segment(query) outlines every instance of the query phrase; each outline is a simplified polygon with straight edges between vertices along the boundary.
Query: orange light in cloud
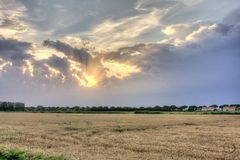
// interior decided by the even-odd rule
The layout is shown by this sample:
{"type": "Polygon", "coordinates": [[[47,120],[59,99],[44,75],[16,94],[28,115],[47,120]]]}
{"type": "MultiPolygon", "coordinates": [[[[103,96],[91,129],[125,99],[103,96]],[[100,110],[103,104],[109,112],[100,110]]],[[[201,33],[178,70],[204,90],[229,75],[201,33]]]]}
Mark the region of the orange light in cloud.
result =
{"type": "Polygon", "coordinates": [[[0,65],[0,71],[5,71],[5,69],[4,68],[8,65],[12,66],[12,63],[10,62],[5,62],[1,64],[0,65]]]}
{"type": "Polygon", "coordinates": [[[30,60],[25,60],[25,63],[22,68],[22,73],[24,74],[28,73],[31,77],[35,76],[33,74],[34,70],[33,66],[30,60]]]}
{"type": "Polygon", "coordinates": [[[74,74],[73,72],[72,76],[78,80],[80,86],[89,87],[93,87],[97,85],[97,80],[94,76],[90,75],[88,75],[88,74],[84,72],[85,73],[80,74],[82,75],[74,74]]]}
{"type": "Polygon", "coordinates": [[[141,69],[134,65],[133,65],[122,63],[111,61],[102,61],[102,65],[107,69],[107,75],[108,79],[110,77],[115,77],[119,79],[122,79],[129,76],[133,73],[136,73],[141,72],[141,69]]]}
{"type": "Polygon", "coordinates": [[[166,27],[164,30],[161,31],[167,35],[172,35],[176,33],[176,30],[171,26],[166,27]]]}
{"type": "MultiPolygon", "coordinates": [[[[0,66],[0,71],[1,71],[5,72],[5,68],[7,65],[12,66],[12,63],[8,61],[1,63],[0,66]]],[[[4,61],[1,59],[0,57],[0,61],[4,61]]]]}
{"type": "Polygon", "coordinates": [[[61,81],[63,84],[65,80],[65,76],[58,70],[46,64],[44,66],[48,68],[49,72],[49,75],[45,75],[46,78],[52,78],[52,77],[60,75],[61,77],[61,81]]]}
{"type": "Polygon", "coordinates": [[[92,87],[97,85],[97,80],[94,76],[90,75],[88,75],[88,74],[84,72],[83,75],[85,82],[84,86],[88,87],[92,87]]]}
{"type": "Polygon", "coordinates": [[[98,81],[96,77],[93,75],[87,74],[89,73],[84,72],[81,63],[75,62],[77,61],[69,60],[68,60],[70,64],[70,70],[73,77],[78,81],[80,86],[88,87],[92,87],[96,86],[98,81]]]}
{"type": "Polygon", "coordinates": [[[32,55],[33,55],[35,60],[40,60],[47,59],[52,56],[55,55],[61,58],[66,57],[64,54],[64,53],[56,51],[55,49],[48,48],[35,45],[34,43],[33,46],[30,50],[29,48],[28,53],[32,55]]]}

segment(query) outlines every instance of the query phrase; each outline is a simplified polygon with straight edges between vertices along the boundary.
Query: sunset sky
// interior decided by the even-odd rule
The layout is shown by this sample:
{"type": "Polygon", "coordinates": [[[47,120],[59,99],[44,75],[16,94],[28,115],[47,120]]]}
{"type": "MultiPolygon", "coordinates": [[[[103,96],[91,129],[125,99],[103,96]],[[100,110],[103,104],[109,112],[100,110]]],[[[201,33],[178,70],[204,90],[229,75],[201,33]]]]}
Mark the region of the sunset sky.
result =
{"type": "Polygon", "coordinates": [[[25,102],[28,106],[41,104],[47,106],[71,106],[76,105],[85,106],[104,105],[127,106],[176,105],[193,104],[200,105],[234,103],[240,103],[240,0],[235,0],[0,0],[0,101],[16,101],[25,102]]]}

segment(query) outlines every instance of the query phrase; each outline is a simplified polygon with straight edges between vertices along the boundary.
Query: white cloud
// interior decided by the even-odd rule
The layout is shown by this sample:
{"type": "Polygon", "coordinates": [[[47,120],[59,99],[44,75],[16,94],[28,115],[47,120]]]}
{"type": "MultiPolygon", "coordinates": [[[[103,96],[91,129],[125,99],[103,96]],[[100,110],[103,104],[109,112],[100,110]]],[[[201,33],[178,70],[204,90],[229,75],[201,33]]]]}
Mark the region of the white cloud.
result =
{"type": "Polygon", "coordinates": [[[6,38],[11,38],[20,39],[19,33],[20,34],[26,32],[28,27],[27,26],[22,20],[19,20],[22,18],[26,16],[24,12],[26,11],[26,9],[20,2],[16,1],[5,1],[1,0],[0,3],[0,35],[6,38]]]}
{"type": "Polygon", "coordinates": [[[199,27],[199,28],[188,35],[187,35],[185,39],[186,41],[190,41],[201,40],[199,39],[204,38],[208,36],[209,34],[210,33],[214,31],[216,30],[214,29],[216,29],[218,25],[216,24],[212,24],[214,25],[206,25],[199,27]]]}
{"type": "Polygon", "coordinates": [[[195,21],[197,22],[194,22],[186,24],[182,23],[183,24],[175,24],[167,26],[166,27],[162,29],[162,32],[168,36],[167,39],[162,40],[161,43],[168,43],[172,44],[176,46],[181,45],[188,42],[192,42],[200,39],[206,37],[204,36],[208,36],[208,33],[210,33],[215,30],[218,25],[217,24],[209,23],[204,23],[200,21],[195,21]],[[203,34],[204,33],[206,34],[203,34]]]}
{"type": "Polygon", "coordinates": [[[145,33],[159,26],[159,21],[161,17],[161,13],[163,13],[159,10],[156,9],[148,13],[135,16],[131,17],[127,17],[122,19],[116,20],[109,19],[104,21],[98,25],[95,26],[91,31],[83,33],[79,33],[80,38],[81,36],[88,37],[89,39],[94,45],[95,46],[101,50],[111,51],[116,50],[121,47],[133,44],[137,42],[137,38],[144,33],[145,33]]]}

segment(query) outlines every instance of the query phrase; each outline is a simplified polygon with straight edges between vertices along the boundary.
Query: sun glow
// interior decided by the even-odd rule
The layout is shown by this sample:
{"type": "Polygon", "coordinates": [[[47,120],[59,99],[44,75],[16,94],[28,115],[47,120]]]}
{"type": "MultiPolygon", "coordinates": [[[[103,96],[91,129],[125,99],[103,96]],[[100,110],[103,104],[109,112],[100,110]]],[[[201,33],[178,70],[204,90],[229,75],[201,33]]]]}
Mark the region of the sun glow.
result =
{"type": "Polygon", "coordinates": [[[80,65],[82,64],[72,60],[68,60],[70,63],[70,70],[72,77],[73,77],[78,81],[80,86],[88,87],[92,87],[96,86],[98,81],[97,80],[95,76],[93,75],[91,75],[85,72],[82,65],[80,65]]]}
{"type": "Polygon", "coordinates": [[[80,74],[82,75],[74,74],[73,72],[72,76],[78,80],[80,86],[89,87],[93,87],[97,85],[97,80],[94,76],[90,75],[88,75],[88,74],[84,72],[85,73],[80,74]]]}
{"type": "Polygon", "coordinates": [[[97,82],[97,80],[94,76],[90,75],[88,75],[88,74],[84,72],[83,75],[84,79],[82,84],[86,87],[91,87],[96,86],[97,82]]]}

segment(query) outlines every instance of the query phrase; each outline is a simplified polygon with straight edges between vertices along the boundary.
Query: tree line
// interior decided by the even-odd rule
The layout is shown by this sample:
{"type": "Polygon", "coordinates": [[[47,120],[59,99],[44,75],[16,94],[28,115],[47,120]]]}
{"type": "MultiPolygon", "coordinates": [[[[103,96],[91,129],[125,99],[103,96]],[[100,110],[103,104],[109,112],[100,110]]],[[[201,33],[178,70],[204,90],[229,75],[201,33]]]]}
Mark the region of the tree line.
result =
{"type": "Polygon", "coordinates": [[[25,111],[25,104],[24,103],[16,102],[17,103],[11,102],[0,102],[0,111],[25,111]]]}
{"type": "MultiPolygon", "coordinates": [[[[78,106],[70,107],[50,106],[48,107],[40,105],[37,106],[25,107],[25,105],[26,104],[17,102],[18,103],[8,102],[0,102],[0,111],[15,111],[36,112],[44,112],[65,113],[84,113],[91,112],[89,113],[96,112],[131,112],[152,111],[159,111],[176,112],[187,111],[191,112],[196,111],[201,111],[203,107],[208,107],[206,106],[199,106],[193,105],[187,106],[189,105],[178,106],[174,105],[170,105],[158,106],[160,105],[155,106],[143,107],[145,106],[140,107],[136,107],[124,106],[126,107],[116,106],[88,106],[84,107],[78,106]]],[[[240,104],[233,104],[229,105],[227,104],[219,106],[215,104],[213,105],[208,106],[209,107],[221,108],[225,106],[235,106],[240,107],[240,104]]]]}
{"type": "MultiPolygon", "coordinates": [[[[72,113],[77,113],[96,112],[129,112],[148,111],[159,111],[176,112],[187,111],[192,112],[197,111],[201,111],[203,107],[207,107],[207,106],[202,106],[191,105],[189,106],[185,105],[181,106],[171,105],[157,106],[159,105],[152,107],[153,106],[145,107],[133,107],[127,106],[123,107],[119,106],[118,107],[114,106],[96,106],[88,107],[90,106],[83,107],[79,106],[69,107],[48,107],[40,106],[40,105],[36,107],[26,107],[25,110],[29,112],[53,112],[72,113]]],[[[221,108],[225,106],[236,106],[240,107],[240,105],[238,104],[225,105],[227,104],[219,106],[215,105],[212,105],[208,106],[209,107],[221,108]]]]}

